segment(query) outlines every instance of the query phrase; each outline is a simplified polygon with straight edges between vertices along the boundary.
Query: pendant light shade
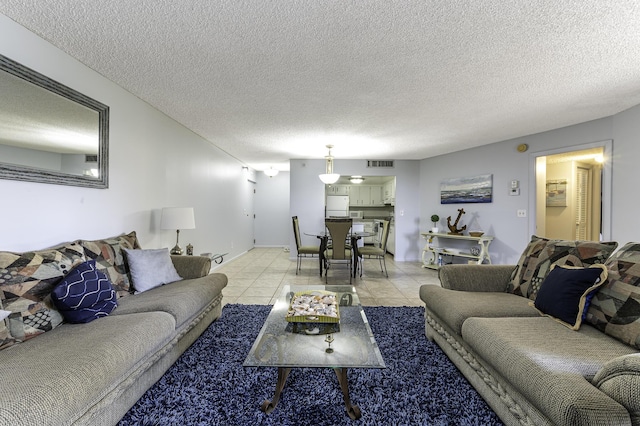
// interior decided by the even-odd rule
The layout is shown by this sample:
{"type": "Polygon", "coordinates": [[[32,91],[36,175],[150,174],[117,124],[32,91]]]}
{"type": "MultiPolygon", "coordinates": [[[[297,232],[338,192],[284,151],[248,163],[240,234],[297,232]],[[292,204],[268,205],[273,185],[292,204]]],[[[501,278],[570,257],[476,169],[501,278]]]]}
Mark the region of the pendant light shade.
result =
{"type": "Polygon", "coordinates": [[[264,174],[270,177],[270,178],[276,176],[279,172],[279,170],[275,169],[272,167],[269,168],[264,170],[264,174]]]}
{"type": "Polygon", "coordinates": [[[333,170],[333,158],[331,155],[331,148],[333,148],[333,145],[326,145],[329,151],[327,156],[325,157],[326,161],[326,174],[320,174],[319,177],[322,182],[326,184],[332,184],[338,181],[340,174],[334,173],[333,170]]]}

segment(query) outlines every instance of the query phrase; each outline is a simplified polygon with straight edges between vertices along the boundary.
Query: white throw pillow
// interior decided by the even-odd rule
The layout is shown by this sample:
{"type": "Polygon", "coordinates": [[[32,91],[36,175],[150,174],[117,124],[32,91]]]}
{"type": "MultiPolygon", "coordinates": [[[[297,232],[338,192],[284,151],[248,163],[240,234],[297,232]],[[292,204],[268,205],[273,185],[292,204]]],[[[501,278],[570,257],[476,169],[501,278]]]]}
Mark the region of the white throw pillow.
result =
{"type": "Polygon", "coordinates": [[[123,249],[126,253],[130,272],[136,294],[146,291],[159,286],[181,280],[171,260],[168,248],[160,249],[123,249]]]}

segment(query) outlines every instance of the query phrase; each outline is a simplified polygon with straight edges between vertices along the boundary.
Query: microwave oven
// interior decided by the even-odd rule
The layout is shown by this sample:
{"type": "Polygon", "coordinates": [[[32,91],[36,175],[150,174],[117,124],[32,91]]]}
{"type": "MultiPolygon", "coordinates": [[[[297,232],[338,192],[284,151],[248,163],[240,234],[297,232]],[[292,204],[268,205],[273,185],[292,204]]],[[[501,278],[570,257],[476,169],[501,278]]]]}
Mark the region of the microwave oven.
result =
{"type": "Polygon", "coordinates": [[[362,219],[363,217],[363,211],[349,211],[349,217],[353,219],[362,219]]]}

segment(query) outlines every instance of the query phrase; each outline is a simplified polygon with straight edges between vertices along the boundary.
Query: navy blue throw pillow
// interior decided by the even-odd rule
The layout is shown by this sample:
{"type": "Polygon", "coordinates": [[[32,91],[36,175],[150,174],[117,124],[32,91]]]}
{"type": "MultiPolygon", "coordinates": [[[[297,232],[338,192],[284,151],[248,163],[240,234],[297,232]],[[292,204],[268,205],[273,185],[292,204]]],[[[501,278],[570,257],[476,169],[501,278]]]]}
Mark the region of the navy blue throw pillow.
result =
{"type": "Polygon", "coordinates": [[[584,312],[588,309],[589,303],[595,291],[604,284],[608,274],[604,265],[597,264],[587,268],[555,265],[551,270],[541,285],[534,303],[535,308],[542,314],[552,317],[564,325],[574,330],[578,330],[581,324],[584,312]]]}
{"type": "Polygon", "coordinates": [[[79,265],[68,273],[54,289],[51,295],[54,304],[68,322],[75,323],[87,323],[110,314],[117,306],[117,296],[112,284],[103,272],[99,271],[96,267],[95,260],[90,260],[79,265]]]}

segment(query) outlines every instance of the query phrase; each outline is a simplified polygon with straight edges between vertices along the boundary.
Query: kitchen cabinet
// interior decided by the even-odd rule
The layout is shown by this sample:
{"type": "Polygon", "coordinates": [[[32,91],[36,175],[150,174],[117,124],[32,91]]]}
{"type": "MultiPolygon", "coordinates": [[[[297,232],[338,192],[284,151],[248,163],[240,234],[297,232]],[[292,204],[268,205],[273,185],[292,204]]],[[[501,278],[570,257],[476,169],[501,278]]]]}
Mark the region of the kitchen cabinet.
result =
{"type": "Polygon", "coordinates": [[[370,189],[370,205],[373,206],[382,206],[384,205],[383,194],[383,187],[381,186],[371,186],[370,189]]]}
{"type": "Polygon", "coordinates": [[[385,204],[394,204],[395,202],[395,179],[392,179],[384,184],[383,189],[383,199],[385,204]]]}
{"type": "Polygon", "coordinates": [[[348,185],[327,185],[326,188],[326,195],[350,195],[349,192],[350,186],[348,185]]]}
{"type": "Polygon", "coordinates": [[[369,186],[351,185],[349,190],[350,192],[350,206],[370,206],[370,201],[371,195],[369,186]]]}
{"type": "MultiPolygon", "coordinates": [[[[374,226],[373,221],[369,220],[364,222],[364,228],[365,232],[372,233],[373,233],[374,226]]],[[[364,237],[363,239],[365,244],[373,244],[374,242],[374,236],[370,236],[368,237],[364,237]]]]}
{"type": "Polygon", "coordinates": [[[382,186],[378,185],[351,185],[349,189],[350,202],[350,206],[380,206],[384,205],[382,194],[382,186]]]}

